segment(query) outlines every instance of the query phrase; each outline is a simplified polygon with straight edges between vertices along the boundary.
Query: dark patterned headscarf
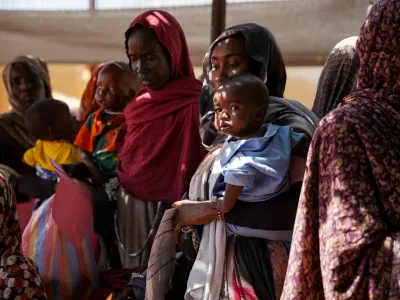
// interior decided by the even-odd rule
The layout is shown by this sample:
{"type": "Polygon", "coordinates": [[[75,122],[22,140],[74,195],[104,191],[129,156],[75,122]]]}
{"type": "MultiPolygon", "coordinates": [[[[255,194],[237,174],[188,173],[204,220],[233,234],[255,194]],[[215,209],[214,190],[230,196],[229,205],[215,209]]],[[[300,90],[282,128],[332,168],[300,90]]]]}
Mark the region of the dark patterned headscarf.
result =
{"type": "Polygon", "coordinates": [[[336,45],[331,52],[326,62],[319,79],[316,95],[312,111],[321,119],[332,110],[338,106],[343,99],[354,91],[356,85],[357,77],[360,65],[360,60],[357,52],[356,51],[356,42],[358,37],[351,37],[343,40],[336,45]]]}
{"type": "Polygon", "coordinates": [[[344,99],[341,105],[326,116],[320,123],[314,135],[308,158],[302,194],[300,198],[291,248],[289,265],[282,299],[399,299],[400,289],[400,118],[400,0],[381,0],[371,10],[357,41],[357,51],[360,57],[360,68],[356,91],[344,99]]]}
{"type": "Polygon", "coordinates": [[[47,299],[39,272],[35,264],[21,253],[21,229],[18,220],[15,196],[12,189],[1,173],[0,176],[0,299],[47,299]]]}

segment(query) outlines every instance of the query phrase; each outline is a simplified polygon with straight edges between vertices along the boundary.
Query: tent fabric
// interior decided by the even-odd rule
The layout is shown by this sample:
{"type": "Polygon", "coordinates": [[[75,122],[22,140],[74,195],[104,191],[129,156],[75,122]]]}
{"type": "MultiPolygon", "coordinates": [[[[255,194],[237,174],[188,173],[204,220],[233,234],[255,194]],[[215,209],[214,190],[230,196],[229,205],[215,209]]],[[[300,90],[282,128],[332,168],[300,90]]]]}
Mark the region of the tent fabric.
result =
{"type": "MultiPolygon", "coordinates": [[[[5,64],[15,56],[28,54],[44,58],[47,62],[80,63],[95,63],[112,60],[126,60],[124,48],[124,33],[132,20],[145,10],[130,10],[62,11],[0,11],[0,64],[5,64]]],[[[358,34],[367,12],[368,0],[287,0],[271,1],[227,4],[226,17],[226,26],[250,22],[264,25],[272,31],[280,45],[286,65],[309,65],[322,64],[336,43],[346,37],[358,34]]],[[[181,24],[187,38],[193,63],[200,66],[210,42],[211,5],[204,6],[163,8],[177,18],[181,24]]]]}

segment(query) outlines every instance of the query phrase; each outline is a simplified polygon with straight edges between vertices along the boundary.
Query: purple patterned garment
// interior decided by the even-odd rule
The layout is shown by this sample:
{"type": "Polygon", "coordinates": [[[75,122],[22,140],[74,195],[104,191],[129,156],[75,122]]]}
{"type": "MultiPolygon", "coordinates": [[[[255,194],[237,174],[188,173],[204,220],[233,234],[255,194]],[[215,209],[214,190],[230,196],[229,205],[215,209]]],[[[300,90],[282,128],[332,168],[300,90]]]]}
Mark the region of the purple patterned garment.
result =
{"type": "Polygon", "coordinates": [[[306,175],[297,215],[288,269],[282,299],[400,299],[400,293],[400,28],[400,0],[382,0],[373,7],[361,31],[357,44],[357,51],[360,57],[361,66],[355,93],[344,99],[343,104],[329,114],[321,121],[313,139],[307,162],[306,175]]]}

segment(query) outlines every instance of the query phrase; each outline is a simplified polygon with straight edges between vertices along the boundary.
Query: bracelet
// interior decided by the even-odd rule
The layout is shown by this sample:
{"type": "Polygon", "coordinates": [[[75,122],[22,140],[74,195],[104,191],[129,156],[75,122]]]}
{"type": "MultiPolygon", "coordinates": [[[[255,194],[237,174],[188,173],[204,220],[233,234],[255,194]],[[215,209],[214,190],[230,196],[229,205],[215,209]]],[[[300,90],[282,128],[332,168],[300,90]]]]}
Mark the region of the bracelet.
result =
{"type": "Polygon", "coordinates": [[[223,221],[223,216],[224,216],[222,212],[220,211],[218,211],[218,217],[219,221],[223,221]]]}
{"type": "MultiPolygon", "coordinates": [[[[210,203],[211,208],[213,209],[217,209],[217,203],[218,199],[217,197],[213,197],[213,198],[210,203]]],[[[219,221],[223,221],[223,216],[224,216],[223,212],[222,212],[218,210],[218,219],[219,221]]]]}

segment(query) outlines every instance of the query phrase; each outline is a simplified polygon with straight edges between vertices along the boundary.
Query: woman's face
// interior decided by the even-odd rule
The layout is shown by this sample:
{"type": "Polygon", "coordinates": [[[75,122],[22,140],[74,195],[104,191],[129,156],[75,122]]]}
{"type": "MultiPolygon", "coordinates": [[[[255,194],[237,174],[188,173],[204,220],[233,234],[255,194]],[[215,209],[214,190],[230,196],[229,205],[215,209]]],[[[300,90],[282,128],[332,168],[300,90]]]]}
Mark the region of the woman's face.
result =
{"type": "Polygon", "coordinates": [[[211,62],[212,66],[211,73],[212,81],[214,89],[218,89],[226,78],[236,75],[246,74],[249,73],[249,57],[246,51],[245,44],[245,40],[239,36],[233,36],[219,42],[214,48],[211,57],[211,62]]]}
{"type": "Polygon", "coordinates": [[[46,93],[45,85],[43,81],[37,72],[26,63],[16,63],[12,65],[10,72],[10,78],[11,92],[13,96],[20,105],[22,109],[26,110],[33,104],[41,100],[45,99],[46,93]]]}
{"type": "Polygon", "coordinates": [[[169,59],[157,38],[153,30],[139,27],[134,29],[133,30],[128,40],[128,55],[131,69],[137,76],[141,84],[152,90],[160,90],[170,78],[171,71],[169,59]]]}

